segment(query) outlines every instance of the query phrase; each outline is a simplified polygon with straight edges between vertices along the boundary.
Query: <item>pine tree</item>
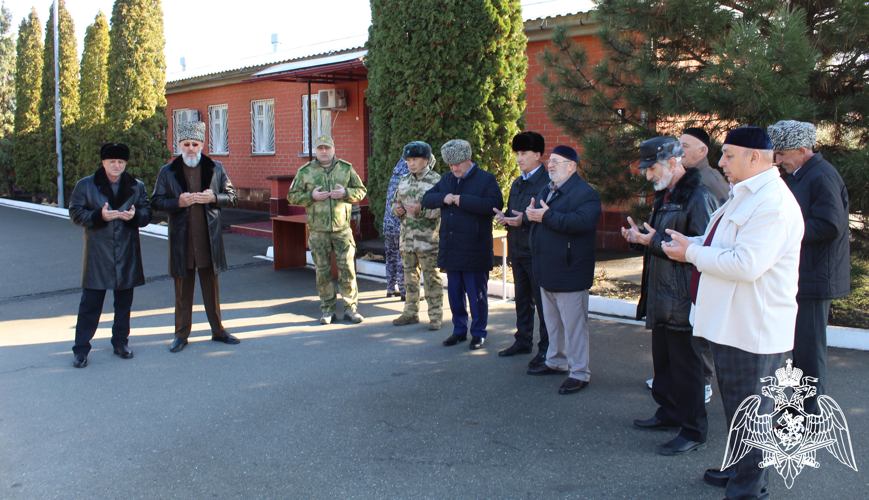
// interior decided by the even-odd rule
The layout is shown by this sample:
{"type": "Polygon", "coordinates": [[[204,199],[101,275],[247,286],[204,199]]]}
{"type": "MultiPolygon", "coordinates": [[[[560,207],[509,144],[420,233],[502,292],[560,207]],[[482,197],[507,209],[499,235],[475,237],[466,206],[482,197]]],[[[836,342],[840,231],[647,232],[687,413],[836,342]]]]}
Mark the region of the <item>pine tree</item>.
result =
{"type": "Polygon", "coordinates": [[[12,188],[14,177],[13,140],[15,107],[15,42],[10,32],[12,21],[12,14],[4,3],[0,9],[0,194],[12,195],[12,188]]]}
{"type": "Polygon", "coordinates": [[[109,93],[106,109],[106,119],[111,128],[107,133],[107,139],[113,142],[122,142],[130,146],[131,156],[127,169],[130,173],[143,181],[148,189],[152,189],[159,169],[171,155],[166,143],[168,126],[166,115],[165,82],[165,67],[162,6],[160,0],[116,0],[112,12],[108,71],[109,93]]]}
{"type": "Polygon", "coordinates": [[[371,124],[374,140],[369,166],[368,190],[372,209],[378,221],[382,220],[387,182],[405,144],[414,140],[424,140],[432,146],[440,172],[448,171],[439,158],[440,147],[450,139],[465,139],[471,143],[474,153],[473,159],[484,169],[494,174],[503,188],[519,173],[510,146],[525,107],[524,80],[527,62],[525,54],[526,41],[519,0],[372,0],[372,24],[369,29],[367,65],[369,72],[368,102],[371,112],[371,124]]]}
{"type": "Polygon", "coordinates": [[[78,126],[80,141],[80,165],[79,178],[90,174],[99,163],[99,148],[105,141],[105,108],[108,97],[108,87],[107,64],[109,48],[109,26],[105,15],[100,11],[91,25],[87,27],[80,69],[81,78],[80,89],[81,95],[79,107],[80,116],[78,126]]]}
{"type": "Polygon", "coordinates": [[[33,201],[36,201],[40,186],[39,175],[38,148],[39,144],[38,131],[40,122],[38,111],[42,79],[43,51],[41,24],[34,8],[19,26],[16,52],[16,67],[15,78],[16,106],[14,122],[15,132],[14,140],[15,144],[14,157],[15,164],[16,184],[20,189],[31,194],[33,201]]]}
{"type": "MultiPolygon", "coordinates": [[[[78,133],[76,126],[79,113],[79,67],[77,57],[77,42],[75,37],[73,20],[66,9],[64,0],[58,0],[58,34],[59,90],[61,113],[61,126],[64,184],[65,190],[73,188],[78,170],[78,133]]],[[[57,172],[55,100],[54,43],[54,15],[52,10],[46,24],[46,34],[44,46],[41,97],[39,108],[40,125],[39,134],[40,187],[53,197],[57,194],[57,172]]]]}

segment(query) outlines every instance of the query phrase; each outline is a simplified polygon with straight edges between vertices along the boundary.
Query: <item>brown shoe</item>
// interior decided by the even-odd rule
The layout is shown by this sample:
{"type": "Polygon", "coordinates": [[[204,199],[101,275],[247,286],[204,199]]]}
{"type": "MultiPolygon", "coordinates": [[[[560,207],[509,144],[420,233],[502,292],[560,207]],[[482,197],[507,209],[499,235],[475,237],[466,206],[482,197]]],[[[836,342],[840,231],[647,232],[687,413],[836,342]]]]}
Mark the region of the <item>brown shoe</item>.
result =
{"type": "Polygon", "coordinates": [[[430,322],[428,326],[428,330],[440,330],[442,326],[442,321],[440,320],[430,320],[430,322]]]}
{"type": "Polygon", "coordinates": [[[417,315],[409,316],[402,315],[392,321],[395,326],[402,326],[410,324],[414,324],[419,323],[419,318],[417,315]]]}

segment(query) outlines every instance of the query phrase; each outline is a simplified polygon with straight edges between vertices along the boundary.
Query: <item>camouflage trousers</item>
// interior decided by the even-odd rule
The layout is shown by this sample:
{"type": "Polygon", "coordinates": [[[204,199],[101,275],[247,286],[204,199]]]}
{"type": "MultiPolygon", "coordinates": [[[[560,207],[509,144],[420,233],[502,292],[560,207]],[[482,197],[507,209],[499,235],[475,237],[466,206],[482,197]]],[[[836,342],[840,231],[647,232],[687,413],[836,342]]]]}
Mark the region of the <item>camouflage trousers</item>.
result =
{"type": "Polygon", "coordinates": [[[419,310],[420,292],[420,267],[425,281],[425,295],[428,306],[428,312],[429,320],[442,320],[443,314],[443,283],[438,271],[437,261],[438,251],[432,252],[402,252],[406,292],[406,301],[403,315],[409,317],[417,314],[419,310]]]}
{"type": "Polygon", "coordinates": [[[334,251],[338,272],[338,280],[341,294],[344,301],[344,311],[357,308],[358,294],[355,271],[355,254],[356,248],[351,229],[335,232],[321,231],[310,231],[308,243],[316,269],[316,284],[321,303],[321,311],[325,313],[336,312],[336,293],[333,283],[333,277],[331,265],[331,256],[334,251]]]}
{"type": "Polygon", "coordinates": [[[404,271],[402,263],[402,258],[400,250],[400,237],[397,235],[393,236],[387,235],[385,238],[386,275],[387,281],[386,292],[391,293],[397,291],[404,295],[405,293],[405,286],[404,271]]]}

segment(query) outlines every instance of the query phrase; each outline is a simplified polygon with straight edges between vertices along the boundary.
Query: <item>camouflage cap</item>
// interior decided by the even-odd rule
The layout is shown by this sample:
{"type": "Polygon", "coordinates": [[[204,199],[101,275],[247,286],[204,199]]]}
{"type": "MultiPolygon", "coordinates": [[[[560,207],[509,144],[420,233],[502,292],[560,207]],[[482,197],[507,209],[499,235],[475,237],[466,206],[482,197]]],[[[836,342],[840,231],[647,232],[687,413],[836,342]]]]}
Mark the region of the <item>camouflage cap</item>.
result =
{"type": "Polygon", "coordinates": [[[330,146],[328,147],[334,148],[334,144],[333,140],[330,136],[324,135],[317,138],[314,143],[314,147],[317,148],[323,145],[330,146]]]}

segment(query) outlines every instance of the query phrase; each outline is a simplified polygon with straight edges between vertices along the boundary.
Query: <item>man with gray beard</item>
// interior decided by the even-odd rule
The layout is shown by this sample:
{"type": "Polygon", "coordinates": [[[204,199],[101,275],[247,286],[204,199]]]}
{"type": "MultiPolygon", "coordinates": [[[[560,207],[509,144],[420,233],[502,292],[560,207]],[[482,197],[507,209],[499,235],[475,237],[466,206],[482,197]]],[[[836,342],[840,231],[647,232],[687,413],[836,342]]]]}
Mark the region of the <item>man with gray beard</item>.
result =
{"type": "Polygon", "coordinates": [[[236,192],[221,163],[214,161],[201,153],[204,144],[206,127],[204,122],[183,122],[177,124],[181,155],[160,169],[151,205],[155,211],[169,213],[169,274],[175,280],[175,338],[170,347],[170,352],[180,352],[187,344],[191,329],[195,275],[198,270],[205,311],[212,331],[212,340],[228,344],[238,344],[240,340],[229,334],[222,325],[217,274],[227,269],[221,226],[221,208],[234,206],[237,201],[236,192]]]}

